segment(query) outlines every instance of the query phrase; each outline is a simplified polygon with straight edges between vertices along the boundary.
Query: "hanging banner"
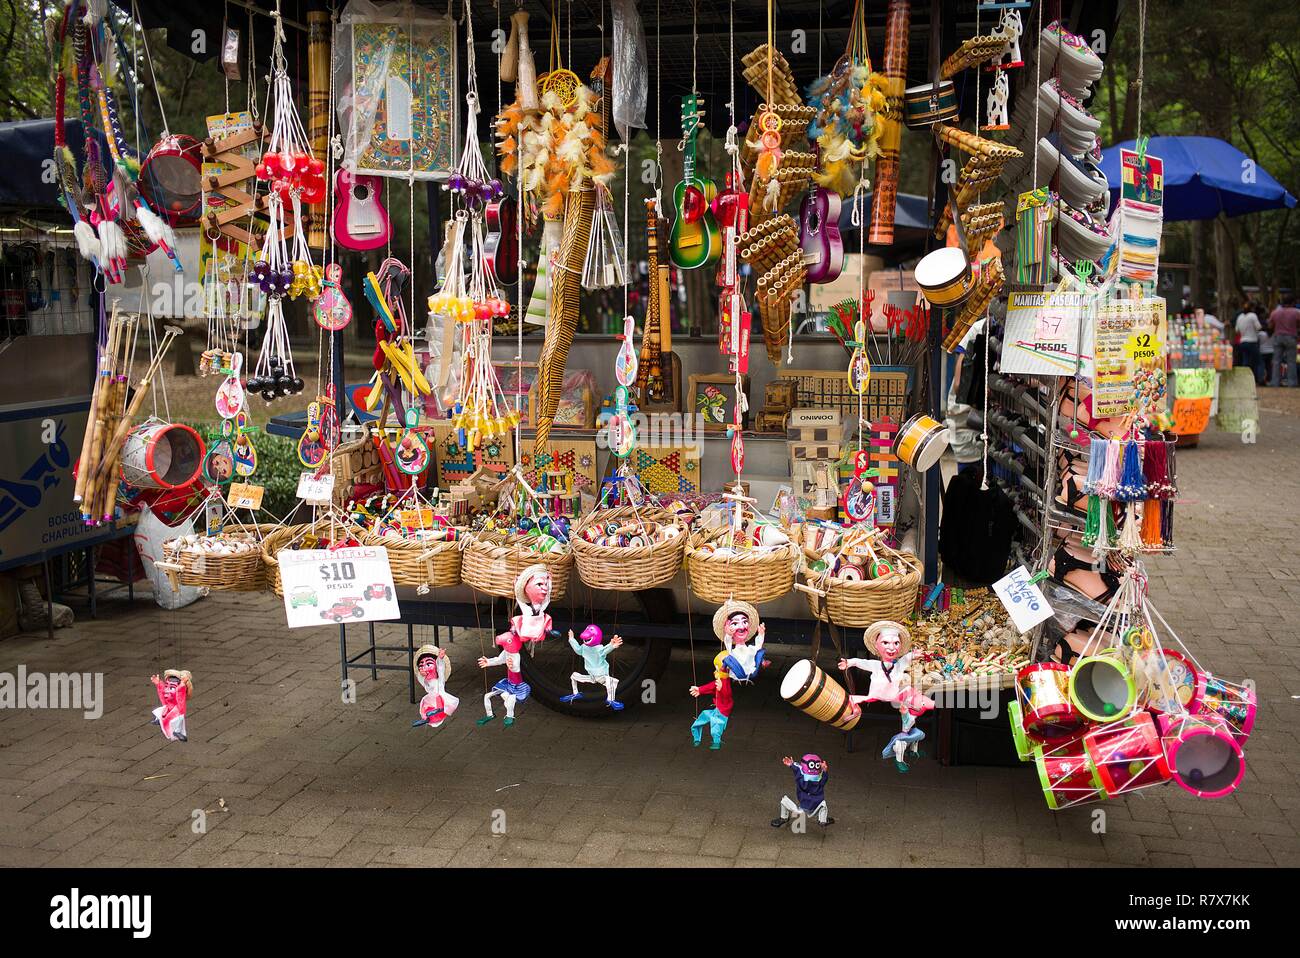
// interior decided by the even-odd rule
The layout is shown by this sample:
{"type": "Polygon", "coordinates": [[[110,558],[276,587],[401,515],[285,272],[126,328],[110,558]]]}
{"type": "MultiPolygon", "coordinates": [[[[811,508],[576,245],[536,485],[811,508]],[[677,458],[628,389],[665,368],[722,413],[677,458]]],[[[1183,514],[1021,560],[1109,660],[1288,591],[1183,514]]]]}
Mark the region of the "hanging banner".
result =
{"type": "Polygon", "coordinates": [[[398,619],[400,615],[387,550],[381,547],[356,547],[331,550],[284,550],[276,554],[280,569],[287,623],[290,628],[354,622],[398,619]]]}
{"type": "Polygon", "coordinates": [[[1094,378],[1092,397],[1094,417],[1102,418],[1123,416],[1135,407],[1138,372],[1163,367],[1165,359],[1166,335],[1165,300],[1155,297],[1131,300],[1119,300],[1096,308],[1093,323],[1094,378]]]}
{"type": "Polygon", "coordinates": [[[1078,370],[1081,374],[1092,362],[1092,329],[1085,321],[1085,296],[1078,292],[1025,291],[1009,293],[1001,365],[1002,373],[1037,376],[1074,376],[1078,370]]]}

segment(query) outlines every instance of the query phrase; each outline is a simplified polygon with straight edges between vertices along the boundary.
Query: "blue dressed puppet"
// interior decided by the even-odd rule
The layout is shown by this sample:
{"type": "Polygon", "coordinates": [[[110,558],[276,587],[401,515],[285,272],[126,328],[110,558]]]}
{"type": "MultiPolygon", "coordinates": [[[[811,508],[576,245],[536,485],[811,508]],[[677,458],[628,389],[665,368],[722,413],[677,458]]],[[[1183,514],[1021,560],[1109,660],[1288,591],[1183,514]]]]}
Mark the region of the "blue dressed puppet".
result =
{"type": "Polygon", "coordinates": [[[834,819],[829,817],[825,794],[825,789],[828,778],[828,764],[816,754],[809,753],[797,761],[788,755],[782,759],[783,764],[793,770],[796,797],[792,800],[788,795],[782,797],[780,805],[780,816],[770,822],[773,828],[781,828],[794,816],[816,817],[820,826],[824,828],[834,823],[834,819]]]}
{"type": "Polygon", "coordinates": [[[751,682],[769,662],[765,661],[765,627],[761,622],[756,608],[747,602],[730,599],[715,611],[712,622],[715,635],[723,643],[724,649],[715,660],[728,674],[732,680],[743,683],[751,682]]]}
{"type": "Polygon", "coordinates": [[[572,694],[561,697],[562,702],[572,702],[582,697],[578,689],[578,683],[602,684],[606,690],[606,706],[614,710],[622,710],[625,706],[615,698],[619,679],[611,673],[608,661],[609,654],[623,644],[621,637],[615,634],[609,644],[603,644],[603,633],[599,626],[592,624],[586,627],[581,634],[581,645],[571,629],[568,634],[568,640],[572,650],[582,658],[586,673],[575,671],[570,675],[572,694]]]}

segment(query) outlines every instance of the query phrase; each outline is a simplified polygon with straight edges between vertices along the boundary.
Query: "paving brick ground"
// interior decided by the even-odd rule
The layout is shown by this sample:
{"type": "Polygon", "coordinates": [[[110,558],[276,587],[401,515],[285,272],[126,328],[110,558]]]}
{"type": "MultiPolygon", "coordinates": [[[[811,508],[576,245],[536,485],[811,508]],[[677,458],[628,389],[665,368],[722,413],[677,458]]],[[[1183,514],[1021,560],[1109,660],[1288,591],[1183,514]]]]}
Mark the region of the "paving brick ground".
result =
{"type": "MultiPolygon", "coordinates": [[[[781,702],[773,680],[742,691],[722,751],[690,748],[690,664],[684,651],[675,655],[657,704],[600,723],[562,717],[533,702],[521,706],[516,727],[475,728],[481,690],[476,636],[461,636],[451,648],[463,710],[439,731],[413,730],[405,678],[394,672],[360,684],[355,705],[340,701],[336,635],[331,629],[286,630],[277,600],[216,595],[176,614],[110,601],[97,621],[84,620],[48,641],[43,634],[0,641],[0,670],[104,671],[107,707],[97,722],[64,711],[0,711],[0,864],[15,865],[875,865],[1300,865],[1300,757],[1293,718],[1300,689],[1300,561],[1293,507],[1300,488],[1300,391],[1264,390],[1258,445],[1216,431],[1178,457],[1184,501],[1177,512],[1179,553],[1151,564],[1153,599],[1203,663],[1218,673],[1257,681],[1261,702],[1244,785],[1230,798],[1201,802],[1171,785],[1105,804],[1106,833],[1093,834],[1091,809],[1049,813],[1030,768],[941,767],[927,759],[902,776],[877,757],[887,731],[873,728],[853,755],[836,738],[781,702]],[[830,805],[837,824],[798,835],[767,825],[791,779],[779,756],[819,750],[831,763],[830,805]],[[180,661],[196,675],[189,744],[167,743],[147,720],[154,701],[148,675],[180,661]],[[206,814],[206,831],[194,830],[196,809],[206,814]]],[[[777,649],[777,675],[794,651],[777,649]]]]}

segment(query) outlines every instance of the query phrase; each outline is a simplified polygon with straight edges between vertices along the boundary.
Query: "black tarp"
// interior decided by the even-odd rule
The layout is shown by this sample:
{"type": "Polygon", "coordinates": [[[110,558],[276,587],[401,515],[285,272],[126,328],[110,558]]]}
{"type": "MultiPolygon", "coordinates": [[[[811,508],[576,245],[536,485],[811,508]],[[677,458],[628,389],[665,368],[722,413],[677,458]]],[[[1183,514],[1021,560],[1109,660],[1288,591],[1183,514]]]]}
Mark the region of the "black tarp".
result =
{"type": "MultiPolygon", "coordinates": [[[[0,208],[32,211],[61,209],[53,163],[54,119],[37,119],[0,123],[0,153],[5,169],[0,179],[0,208]]],[[[66,138],[75,155],[80,156],[83,151],[83,134],[80,120],[65,120],[66,138]]]]}

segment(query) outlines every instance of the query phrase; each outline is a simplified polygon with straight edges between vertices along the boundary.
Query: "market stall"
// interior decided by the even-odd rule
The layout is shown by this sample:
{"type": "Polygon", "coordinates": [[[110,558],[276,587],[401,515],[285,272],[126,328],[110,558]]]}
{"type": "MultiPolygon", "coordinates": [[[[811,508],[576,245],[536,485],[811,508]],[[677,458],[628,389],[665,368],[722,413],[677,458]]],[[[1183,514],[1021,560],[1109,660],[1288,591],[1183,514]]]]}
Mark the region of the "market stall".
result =
{"type": "MultiPolygon", "coordinates": [[[[1146,598],[1142,556],[1173,549],[1174,445],[1166,436],[1166,312],[1153,291],[1161,222],[1161,161],[1141,143],[1124,156],[1125,186],[1111,211],[1094,121],[1083,105],[1105,64],[1051,3],[539,3],[500,5],[249,4],[217,26],[212,8],[193,16],[222,38],[207,50],[249,106],[208,117],[207,129],[133,140],[122,120],[153,64],[131,24],[178,26],[194,5],[127,2],[105,14],[72,0],[55,22],[58,119],[74,111],[94,134],[81,149],[57,142],[54,163],[81,252],[103,279],[98,368],[74,499],[88,527],[111,521],[119,493],[146,485],[194,489],[193,531],[168,540],[160,564],[174,586],[280,595],[288,627],[338,626],[342,672],[407,669],[419,727],[440,728],[457,710],[438,630],[471,628],[482,637],[484,723],[510,725],[529,696],[580,715],[618,715],[662,672],[674,640],[685,640],[701,708],[691,735],[720,748],[733,702],[751,682],[775,683],[792,707],[847,734],[872,717],[899,728],[882,755],[905,772],[936,716],[985,691],[1013,706],[1008,746],[1036,765],[1053,809],[1176,779],[1190,790],[1230,792],[1253,714],[1251,692],[1201,671],[1146,598]],[[216,427],[203,437],[141,412],[173,333],[115,304],[114,291],[151,249],[183,271],[178,235],[196,229],[216,427]],[[266,515],[258,421],[294,436],[301,473],[289,515],[266,515]],[[979,457],[943,490],[942,461],[961,429],[979,457]],[[344,379],[345,334],[373,357],[362,383],[344,379]],[[406,623],[406,646],[377,644],[374,622],[406,623]],[[129,346],[147,333],[143,375],[128,373],[129,346]],[[312,320],[306,349],[292,327],[299,311],[312,320]],[[359,624],[370,638],[358,653],[346,630],[359,624]],[[949,390],[948,358],[959,353],[961,374],[949,390]],[[417,650],[413,628],[434,630],[417,650]]],[[[1115,28],[1118,4],[1099,3],[1072,26],[1115,28]]]]}

